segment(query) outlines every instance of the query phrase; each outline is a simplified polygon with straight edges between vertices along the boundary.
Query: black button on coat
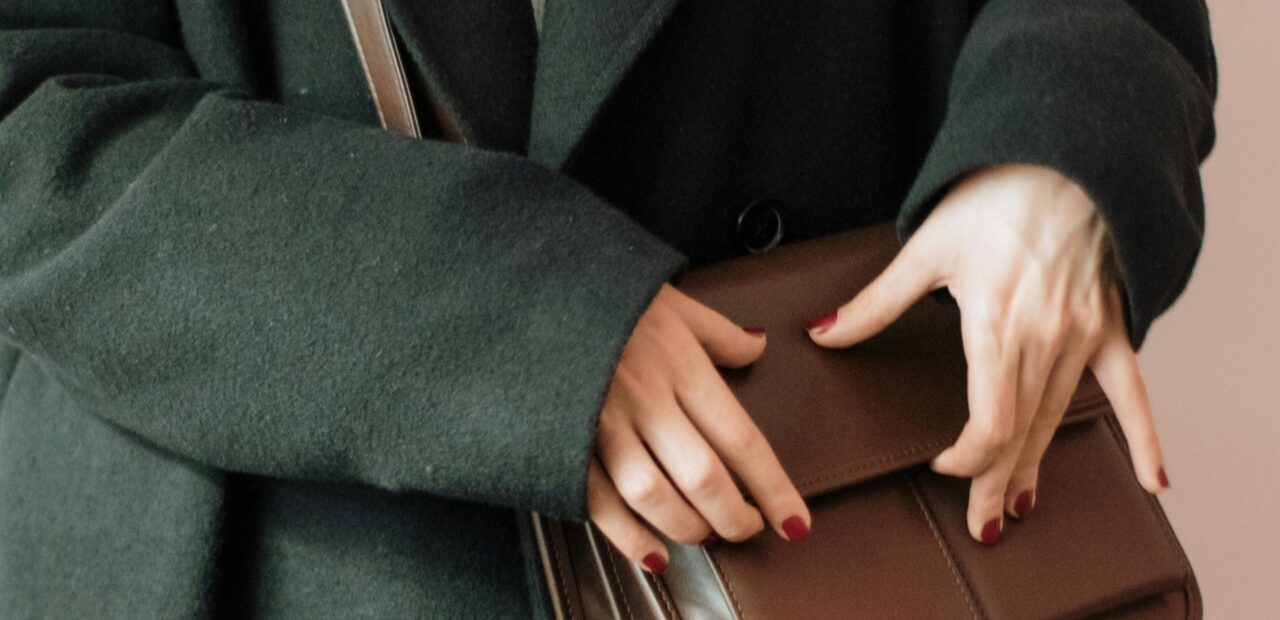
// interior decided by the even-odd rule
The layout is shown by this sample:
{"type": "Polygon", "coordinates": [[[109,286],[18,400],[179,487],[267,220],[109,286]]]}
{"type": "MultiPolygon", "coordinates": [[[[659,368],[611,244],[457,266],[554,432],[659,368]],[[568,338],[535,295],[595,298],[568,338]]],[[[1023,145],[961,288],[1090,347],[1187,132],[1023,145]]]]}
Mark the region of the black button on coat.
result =
{"type": "Polygon", "coordinates": [[[740,213],[736,221],[735,233],[739,242],[745,250],[751,253],[760,253],[776,247],[784,238],[785,228],[780,202],[773,199],[760,199],[750,202],[740,213]]]}
{"type": "Polygon", "coordinates": [[[1196,167],[1212,147],[1216,76],[1205,8],[1200,0],[816,0],[548,0],[539,44],[527,0],[387,0],[415,78],[429,85],[461,126],[471,146],[405,139],[379,130],[337,1],[14,0],[0,4],[0,617],[467,617],[527,617],[543,610],[516,518],[527,510],[584,519],[585,466],[601,396],[631,327],[661,284],[683,268],[743,254],[735,220],[750,201],[769,196],[785,206],[783,244],[895,217],[906,237],[959,174],[991,163],[1030,162],[1051,166],[1083,183],[1117,239],[1134,344],[1183,289],[1200,246],[1204,212],[1196,167]]]}

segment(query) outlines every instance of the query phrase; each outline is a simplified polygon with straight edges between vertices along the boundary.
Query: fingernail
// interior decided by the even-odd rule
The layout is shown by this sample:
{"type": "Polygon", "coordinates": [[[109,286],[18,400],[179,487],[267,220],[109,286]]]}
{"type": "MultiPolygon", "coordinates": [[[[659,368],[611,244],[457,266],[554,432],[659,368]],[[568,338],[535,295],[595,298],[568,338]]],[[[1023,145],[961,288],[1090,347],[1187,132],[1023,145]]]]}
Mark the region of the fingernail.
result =
{"type": "Polygon", "coordinates": [[[743,330],[747,333],[754,336],[763,336],[766,332],[765,328],[761,327],[756,327],[743,327],[743,330]]]}
{"type": "Polygon", "coordinates": [[[1163,467],[1161,467],[1158,472],[1158,479],[1162,487],[1168,489],[1170,485],[1168,478],[1165,471],[1163,467]]]}
{"type": "Polygon", "coordinates": [[[1014,510],[1018,517],[1024,517],[1028,515],[1033,506],[1033,492],[1030,490],[1024,490],[1015,500],[1014,510]]]}
{"type": "Polygon", "coordinates": [[[807,538],[809,531],[808,527],[799,515],[788,517],[782,524],[782,528],[790,542],[800,542],[807,538]]]}
{"type": "Polygon", "coordinates": [[[811,332],[820,334],[828,330],[837,320],[837,313],[835,312],[809,321],[806,328],[811,332]]]}
{"type": "Polygon", "coordinates": [[[644,557],[643,562],[646,567],[652,572],[656,574],[662,574],[667,568],[667,562],[662,556],[655,552],[644,557]]]}
{"type": "Polygon", "coordinates": [[[983,544],[992,545],[999,541],[1001,534],[1001,518],[994,518],[985,523],[981,533],[981,539],[983,544]]]}

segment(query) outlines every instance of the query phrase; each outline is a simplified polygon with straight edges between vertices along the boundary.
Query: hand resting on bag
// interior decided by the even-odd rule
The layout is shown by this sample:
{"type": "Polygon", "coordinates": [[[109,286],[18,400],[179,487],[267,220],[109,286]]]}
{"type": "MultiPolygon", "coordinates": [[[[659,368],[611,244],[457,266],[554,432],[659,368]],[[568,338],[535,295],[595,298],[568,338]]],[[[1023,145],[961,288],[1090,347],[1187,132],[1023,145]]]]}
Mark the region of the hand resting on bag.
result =
{"type": "Polygon", "coordinates": [[[764,351],[767,337],[758,330],[742,328],[669,285],[664,285],[635,327],[621,355],[599,416],[597,446],[588,468],[587,499],[589,518],[624,555],[654,572],[663,572],[670,556],[658,533],[683,544],[698,544],[714,533],[727,541],[743,541],[761,532],[766,518],[780,536],[797,542],[807,536],[811,518],[807,507],[766,440],[722,379],[715,366],[742,367],[754,362],[764,351]],[[748,503],[730,475],[732,471],[741,479],[760,508],[748,503]]]}
{"type": "Polygon", "coordinates": [[[945,285],[960,307],[962,336],[968,367],[969,420],[955,443],[930,462],[938,473],[972,478],[967,523],[972,537],[987,544],[997,542],[1004,527],[1004,514],[1024,518],[1036,502],[1038,467],[1087,365],[1112,403],[1130,447],[1138,481],[1152,494],[1169,486],[1139,363],[1128,336],[1105,222],[1082,187],[1050,168],[1018,164],[983,168],[959,181],[929,215],[884,272],[838,311],[809,323],[810,337],[822,347],[843,348],[859,343],[884,329],[925,293],[945,285]]]}

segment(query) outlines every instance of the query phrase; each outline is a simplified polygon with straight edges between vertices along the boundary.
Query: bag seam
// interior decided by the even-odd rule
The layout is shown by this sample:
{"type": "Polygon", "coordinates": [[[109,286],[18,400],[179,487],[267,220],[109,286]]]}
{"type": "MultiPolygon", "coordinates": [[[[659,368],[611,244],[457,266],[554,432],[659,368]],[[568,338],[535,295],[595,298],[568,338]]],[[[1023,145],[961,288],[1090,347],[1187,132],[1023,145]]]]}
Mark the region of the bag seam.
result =
{"type": "Polygon", "coordinates": [[[721,579],[724,584],[734,611],[739,620],[745,620],[747,617],[742,608],[732,584],[732,580],[729,576],[723,569],[715,554],[709,551],[707,554],[713,564],[714,569],[721,579]]]}
{"type": "Polygon", "coordinates": [[[558,584],[561,594],[561,598],[567,611],[567,614],[570,619],[578,618],[575,612],[575,607],[569,595],[568,580],[564,572],[562,560],[561,545],[556,544],[552,544],[552,557],[555,567],[558,584]]]}
{"type": "MultiPolygon", "coordinates": [[[[915,446],[870,460],[828,471],[824,473],[805,479],[796,485],[802,494],[811,491],[814,486],[831,479],[840,477],[867,470],[891,461],[916,455],[933,449],[947,446],[954,442],[954,438],[943,438],[915,446]]],[[[1071,408],[1066,415],[1085,415],[1091,410],[1106,406],[1108,402],[1104,395],[1099,395],[1087,399],[1071,408]]],[[[1088,420],[1066,421],[1063,426],[1079,423],[1088,420]]]]}
{"type": "Polygon", "coordinates": [[[670,599],[665,585],[665,581],[656,575],[652,575],[653,586],[659,595],[659,601],[661,602],[665,616],[673,619],[677,617],[674,604],[670,599]]]}
{"type": "MultiPolygon", "coordinates": [[[[628,595],[619,574],[613,550],[607,546],[604,552],[608,559],[612,576],[622,600],[626,618],[631,619],[635,618],[631,607],[628,595]]],[[[605,585],[610,588],[610,583],[605,585]]]]}
{"type": "Polygon", "coordinates": [[[974,619],[981,619],[987,617],[974,593],[971,582],[950,545],[946,541],[939,528],[932,510],[928,505],[922,490],[915,479],[914,474],[904,473],[903,477],[926,521],[929,527],[930,531],[954,577],[958,588],[974,619]]]}
{"type": "MultiPolygon", "coordinates": [[[[1192,586],[1193,570],[1186,555],[1156,497],[1142,489],[1149,508],[1160,525],[1166,539],[1178,560],[1179,565],[1184,571],[1183,591],[1187,598],[1187,607],[1186,616],[1189,619],[1202,617],[1202,602],[1196,591],[1192,586]]],[[[1118,426],[1118,421],[1113,413],[1104,416],[1108,428],[1116,441],[1114,447],[1126,460],[1131,462],[1122,431],[1118,426]]]]}

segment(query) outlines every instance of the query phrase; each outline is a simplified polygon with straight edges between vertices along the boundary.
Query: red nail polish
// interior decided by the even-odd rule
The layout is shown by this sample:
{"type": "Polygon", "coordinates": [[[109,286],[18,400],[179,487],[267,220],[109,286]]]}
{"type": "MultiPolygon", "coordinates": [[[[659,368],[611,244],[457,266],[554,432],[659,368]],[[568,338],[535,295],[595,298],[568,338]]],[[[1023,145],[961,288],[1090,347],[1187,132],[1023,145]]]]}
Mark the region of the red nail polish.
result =
{"type": "Polygon", "coordinates": [[[1163,467],[1160,467],[1158,474],[1158,479],[1160,483],[1163,488],[1169,488],[1170,486],[1169,480],[1163,467]]]}
{"type": "Polygon", "coordinates": [[[766,332],[765,328],[761,327],[743,327],[743,330],[747,333],[754,336],[763,336],[766,332]]]}
{"type": "Polygon", "coordinates": [[[836,322],[838,313],[834,312],[827,315],[809,321],[806,328],[811,332],[820,334],[826,331],[836,322]]]}
{"type": "Polygon", "coordinates": [[[983,544],[992,545],[999,541],[1001,534],[1001,519],[997,518],[993,518],[986,523],[983,528],[981,534],[981,539],[983,544]]]}
{"type": "Polygon", "coordinates": [[[1019,518],[1027,516],[1032,508],[1033,504],[1033,492],[1030,490],[1026,490],[1019,494],[1015,501],[1014,510],[1019,518]]]}
{"type": "Polygon", "coordinates": [[[790,542],[800,542],[807,538],[809,531],[808,527],[799,515],[788,517],[782,524],[782,528],[790,542]]]}
{"type": "Polygon", "coordinates": [[[646,567],[652,572],[656,574],[662,574],[667,568],[667,562],[662,556],[654,552],[644,557],[643,562],[646,567]]]}

